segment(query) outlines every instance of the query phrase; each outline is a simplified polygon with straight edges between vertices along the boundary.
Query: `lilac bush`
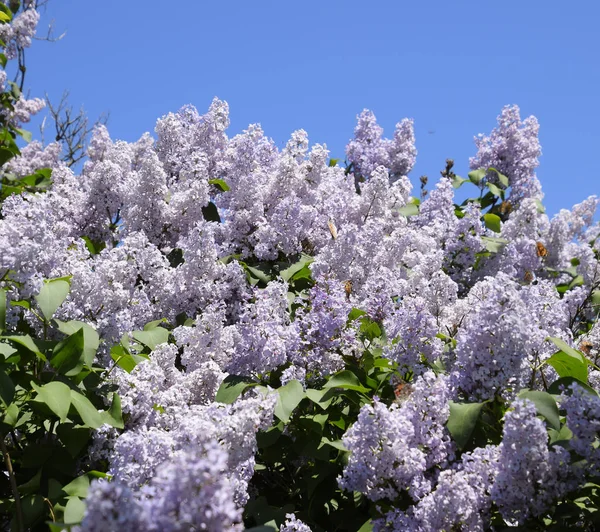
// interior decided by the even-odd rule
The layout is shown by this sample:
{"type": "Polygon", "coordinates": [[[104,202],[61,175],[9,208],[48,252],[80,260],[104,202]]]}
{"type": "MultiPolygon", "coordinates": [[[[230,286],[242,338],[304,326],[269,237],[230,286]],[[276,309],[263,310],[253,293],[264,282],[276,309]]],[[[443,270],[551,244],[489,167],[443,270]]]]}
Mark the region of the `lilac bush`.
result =
{"type": "MultiPolygon", "coordinates": [[[[229,107],[216,98],[204,115],[189,105],[158,120],[155,132],[130,143],[112,139],[104,125],[96,128],[82,169],[78,174],[59,160],[59,147],[32,142],[0,169],[7,179],[21,179],[47,168],[53,182],[47,190],[3,189],[0,222],[0,293],[3,307],[0,346],[7,378],[17,378],[15,351],[26,361],[37,354],[35,342],[57,342],[48,362],[32,375],[36,386],[52,382],[68,325],[79,324],[100,340],[89,359],[82,348],[73,386],[85,390],[92,370],[106,394],[96,413],[123,411],[122,423],[94,423],[93,441],[70,471],[89,488],[86,493],[60,481],[45,461],[40,467],[40,493],[45,505],[34,522],[62,520],[83,530],[236,530],[262,525],[281,530],[480,530],[506,526],[591,528],[600,499],[597,489],[600,370],[600,335],[597,318],[600,299],[599,226],[593,222],[599,199],[592,197],[550,219],[543,210],[541,185],[535,173],[541,151],[536,118],[521,119],[517,106],[504,107],[491,134],[478,136],[468,178],[446,172],[423,202],[411,196],[410,171],[417,155],[412,119],[399,121],[392,139],[385,139],[372,111],[363,111],[346,150],[348,166],[337,165],[324,145],[311,145],[306,131],[295,131],[281,151],[257,123],[229,138],[229,107]],[[50,317],[44,314],[41,293],[52,279],[69,285],[50,317]],[[474,184],[475,197],[457,206],[454,189],[474,184]],[[90,471],[104,479],[89,482],[90,471]]],[[[15,46],[28,46],[37,20],[34,10],[25,10],[0,31],[8,58],[15,46]]],[[[8,124],[26,122],[38,103],[19,100],[1,119],[8,124]]],[[[67,454],[75,444],[48,422],[49,437],[67,454]]],[[[24,433],[13,427],[1,437],[16,448],[24,433]]],[[[17,463],[22,486],[39,473],[17,463]]],[[[12,419],[11,398],[2,394],[2,420],[12,419]]],[[[16,502],[8,489],[1,495],[10,507],[16,502]]],[[[59,421],[73,424],[68,407],[59,421]]]]}

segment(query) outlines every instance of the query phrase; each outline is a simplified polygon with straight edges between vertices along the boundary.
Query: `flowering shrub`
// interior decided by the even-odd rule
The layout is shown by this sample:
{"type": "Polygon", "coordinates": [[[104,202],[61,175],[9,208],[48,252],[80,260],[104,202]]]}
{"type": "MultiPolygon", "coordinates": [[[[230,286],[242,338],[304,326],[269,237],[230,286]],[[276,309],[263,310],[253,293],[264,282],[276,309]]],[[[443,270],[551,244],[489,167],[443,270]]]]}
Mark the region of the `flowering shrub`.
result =
{"type": "MultiPolygon", "coordinates": [[[[155,139],[146,134],[135,144],[112,140],[105,126],[95,129],[87,159],[79,175],[59,160],[57,147],[31,143],[20,151],[14,141],[26,116],[16,110],[22,98],[12,87],[3,93],[0,245],[0,433],[5,471],[0,477],[0,524],[15,530],[245,530],[481,530],[520,526],[532,530],[595,529],[599,507],[600,331],[597,318],[600,301],[600,225],[592,223],[598,200],[595,196],[548,219],[536,170],[540,153],[536,118],[521,120],[517,106],[504,107],[491,135],[478,137],[468,178],[455,175],[451,163],[423,202],[412,197],[408,174],[416,158],[412,120],[400,121],[392,139],[385,139],[371,111],[362,112],[343,167],[320,144],[310,148],[306,132],[296,131],[282,151],[255,125],[229,139],[227,103],[215,99],[204,116],[190,106],[158,120],[155,139]],[[453,192],[462,185],[475,190],[474,197],[457,205],[453,192]]],[[[29,41],[38,16],[28,3],[22,11],[0,5],[5,58],[29,41]]]]}

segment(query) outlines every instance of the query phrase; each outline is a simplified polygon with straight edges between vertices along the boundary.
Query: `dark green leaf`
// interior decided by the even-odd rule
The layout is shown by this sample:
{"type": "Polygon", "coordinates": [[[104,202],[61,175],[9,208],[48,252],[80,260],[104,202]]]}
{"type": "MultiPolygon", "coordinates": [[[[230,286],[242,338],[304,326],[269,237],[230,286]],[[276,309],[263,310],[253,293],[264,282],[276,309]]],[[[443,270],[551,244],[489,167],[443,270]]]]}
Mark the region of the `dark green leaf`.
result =
{"type": "Polygon", "coordinates": [[[450,415],[447,423],[447,427],[453,439],[456,443],[459,449],[464,449],[471,439],[482,409],[485,403],[457,403],[450,400],[450,415]]]}
{"type": "Polygon", "coordinates": [[[59,373],[69,375],[74,375],[78,374],[84,364],[83,354],[84,342],[84,332],[82,328],[55,346],[53,355],[50,361],[51,366],[55,368],[59,373]]]}
{"type": "Polygon", "coordinates": [[[598,394],[593,388],[586,383],[573,377],[562,377],[553,382],[548,388],[548,392],[554,395],[560,395],[563,391],[567,392],[573,383],[578,385],[588,392],[592,394],[597,396],[598,394]]]}
{"type": "Polygon", "coordinates": [[[55,319],[56,326],[62,334],[72,335],[81,330],[83,331],[83,361],[88,366],[92,366],[99,344],[99,336],[96,330],[86,323],[76,320],[72,320],[68,322],[64,322],[55,319]]]}
{"type": "Polygon", "coordinates": [[[36,494],[25,497],[21,501],[21,506],[25,524],[27,527],[31,527],[34,523],[42,518],[46,507],[42,495],[36,494]]]}
{"type": "Polygon", "coordinates": [[[371,341],[381,336],[382,332],[380,327],[378,323],[372,320],[368,316],[364,316],[361,318],[360,333],[371,341]]]}
{"type": "Polygon", "coordinates": [[[0,368],[0,398],[4,406],[8,406],[12,401],[14,397],[15,386],[11,378],[0,368]]]}
{"type": "Polygon", "coordinates": [[[221,220],[218,210],[216,206],[213,202],[209,202],[208,206],[202,207],[203,216],[206,221],[219,222],[220,224],[221,220]]]}
{"type": "Polygon", "coordinates": [[[560,430],[560,420],[558,407],[556,401],[553,396],[546,392],[529,390],[520,393],[518,397],[532,401],[535,404],[538,414],[544,417],[550,426],[556,430],[560,430]]]}
{"type": "Polygon", "coordinates": [[[327,393],[331,390],[325,389],[326,390],[307,389],[305,393],[308,398],[313,402],[319,405],[323,410],[327,410],[327,409],[331,404],[334,398],[333,394],[327,393]]]}
{"type": "Polygon", "coordinates": [[[342,370],[331,377],[323,387],[325,389],[337,388],[346,389],[367,393],[369,390],[362,385],[356,375],[349,370],[342,370]]]}

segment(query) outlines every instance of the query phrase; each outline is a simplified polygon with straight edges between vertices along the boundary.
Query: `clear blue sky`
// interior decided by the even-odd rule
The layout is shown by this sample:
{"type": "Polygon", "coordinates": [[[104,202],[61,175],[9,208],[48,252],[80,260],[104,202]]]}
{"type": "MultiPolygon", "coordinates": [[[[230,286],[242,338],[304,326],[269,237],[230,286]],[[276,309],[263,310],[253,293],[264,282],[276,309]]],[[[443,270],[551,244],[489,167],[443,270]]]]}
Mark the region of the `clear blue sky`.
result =
{"type": "Polygon", "coordinates": [[[447,157],[455,158],[457,174],[466,175],[469,156],[474,155],[473,135],[491,130],[503,105],[517,103],[524,117],[533,114],[540,120],[543,155],[538,173],[544,188],[548,212],[554,213],[600,191],[600,100],[600,45],[598,35],[600,4],[594,1],[567,2],[534,0],[476,1],[384,1],[326,0],[230,1],[180,0],[172,3],[153,0],[50,0],[39,30],[53,18],[57,34],[67,31],[60,43],[35,43],[28,56],[28,83],[33,97],[46,91],[55,99],[68,88],[73,106],[83,105],[91,117],[110,111],[109,129],[113,137],[133,141],[146,131],[153,131],[156,118],[191,102],[203,113],[215,95],[229,102],[231,114],[230,136],[257,121],[281,147],[294,129],[305,128],[312,143],[327,143],[333,157],[343,157],[345,144],[352,135],[357,114],[364,108],[371,108],[389,136],[396,122],[407,116],[415,119],[419,160],[411,175],[415,184],[422,173],[436,181],[447,157]]]}

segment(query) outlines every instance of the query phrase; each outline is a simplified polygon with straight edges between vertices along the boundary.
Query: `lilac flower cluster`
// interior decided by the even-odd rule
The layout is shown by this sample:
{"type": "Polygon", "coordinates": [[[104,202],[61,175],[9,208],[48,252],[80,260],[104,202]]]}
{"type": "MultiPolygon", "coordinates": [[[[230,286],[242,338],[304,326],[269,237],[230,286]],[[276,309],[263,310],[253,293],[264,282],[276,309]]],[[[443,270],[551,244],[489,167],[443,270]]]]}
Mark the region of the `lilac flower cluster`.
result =
{"type": "Polygon", "coordinates": [[[382,138],[383,130],[377,123],[375,116],[371,111],[365,109],[358,117],[358,123],[354,132],[354,138],[349,143],[346,150],[347,158],[354,166],[355,171],[365,178],[369,178],[378,166],[385,166],[390,172],[393,180],[408,174],[415,163],[417,151],[414,145],[415,140],[412,120],[405,119],[398,123],[392,140],[382,138]]]}
{"type": "Polygon", "coordinates": [[[110,482],[100,480],[92,483],[87,499],[87,507],[81,530],[86,532],[101,531],[158,531],[181,532],[191,530],[204,530],[216,532],[223,530],[242,531],[241,510],[235,503],[233,487],[227,475],[227,454],[218,444],[213,442],[202,447],[188,450],[163,463],[148,485],[136,493],[118,480],[110,482]]]}
{"type": "Polygon", "coordinates": [[[600,398],[596,395],[590,393],[578,385],[572,384],[569,394],[563,395],[561,406],[566,410],[568,427],[572,430],[573,436],[571,443],[572,448],[582,457],[586,459],[587,463],[586,467],[590,470],[592,475],[597,475],[600,471],[600,448],[597,443],[600,436],[600,398]]]}
{"type": "Polygon", "coordinates": [[[395,404],[388,408],[377,400],[371,405],[366,405],[361,409],[357,421],[345,434],[343,440],[344,444],[351,452],[350,459],[337,483],[346,490],[363,492],[370,500],[376,501],[384,498],[394,500],[406,491],[416,501],[431,491],[432,474],[427,472],[437,465],[443,465],[453,454],[452,442],[444,425],[449,415],[448,401],[450,393],[445,377],[437,377],[430,371],[418,379],[408,400],[400,406],[395,404]]]}

